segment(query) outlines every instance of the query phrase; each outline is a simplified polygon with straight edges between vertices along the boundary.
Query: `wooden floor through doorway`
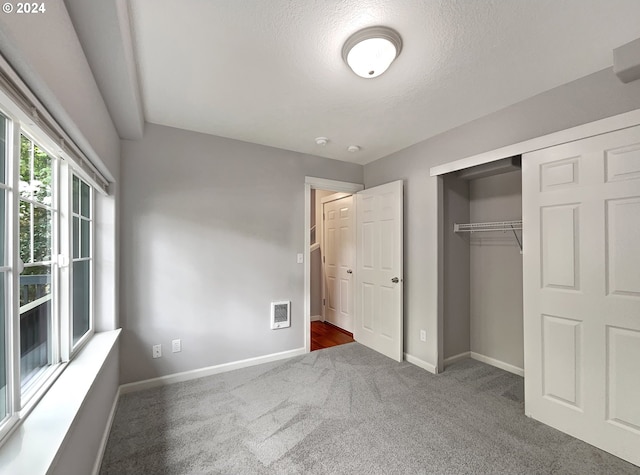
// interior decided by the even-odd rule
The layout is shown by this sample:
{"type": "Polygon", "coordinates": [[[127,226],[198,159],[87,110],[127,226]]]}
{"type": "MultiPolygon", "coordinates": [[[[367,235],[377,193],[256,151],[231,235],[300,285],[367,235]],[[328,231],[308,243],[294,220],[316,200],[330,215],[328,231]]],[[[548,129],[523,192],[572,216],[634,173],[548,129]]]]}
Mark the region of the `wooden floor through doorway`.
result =
{"type": "Polygon", "coordinates": [[[331,324],[320,321],[313,321],[311,324],[311,351],[322,349],[347,343],[354,342],[352,333],[346,331],[331,324]]]}

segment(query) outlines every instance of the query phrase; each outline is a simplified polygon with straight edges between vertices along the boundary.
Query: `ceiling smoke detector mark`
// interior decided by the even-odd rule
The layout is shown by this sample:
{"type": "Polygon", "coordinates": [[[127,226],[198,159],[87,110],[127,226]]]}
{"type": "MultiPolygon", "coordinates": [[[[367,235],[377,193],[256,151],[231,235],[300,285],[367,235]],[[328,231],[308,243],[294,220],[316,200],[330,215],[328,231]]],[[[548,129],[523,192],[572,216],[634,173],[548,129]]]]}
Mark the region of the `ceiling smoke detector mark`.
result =
{"type": "Polygon", "coordinates": [[[330,140],[326,137],[319,137],[315,138],[315,143],[320,146],[326,146],[329,141],[330,140]]]}
{"type": "Polygon", "coordinates": [[[277,302],[271,302],[271,329],[278,329],[283,328],[290,327],[291,323],[290,318],[290,301],[281,301],[277,302]]]}
{"type": "Polygon", "coordinates": [[[352,153],[354,153],[359,152],[361,148],[359,146],[355,145],[351,145],[347,147],[347,150],[352,153]]]}

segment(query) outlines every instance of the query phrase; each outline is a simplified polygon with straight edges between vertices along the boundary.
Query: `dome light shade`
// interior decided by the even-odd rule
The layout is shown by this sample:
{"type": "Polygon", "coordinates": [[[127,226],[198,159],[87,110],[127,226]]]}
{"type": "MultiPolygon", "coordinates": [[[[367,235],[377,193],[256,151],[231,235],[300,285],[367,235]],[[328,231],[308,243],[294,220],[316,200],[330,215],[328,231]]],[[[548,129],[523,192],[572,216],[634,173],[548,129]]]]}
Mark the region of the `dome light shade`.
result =
{"type": "Polygon", "coordinates": [[[347,39],[344,45],[342,53],[343,59],[358,76],[365,78],[374,78],[380,75],[386,71],[399,54],[402,48],[402,41],[400,35],[395,31],[386,27],[377,26],[363,29],[357,32],[347,39]]]}

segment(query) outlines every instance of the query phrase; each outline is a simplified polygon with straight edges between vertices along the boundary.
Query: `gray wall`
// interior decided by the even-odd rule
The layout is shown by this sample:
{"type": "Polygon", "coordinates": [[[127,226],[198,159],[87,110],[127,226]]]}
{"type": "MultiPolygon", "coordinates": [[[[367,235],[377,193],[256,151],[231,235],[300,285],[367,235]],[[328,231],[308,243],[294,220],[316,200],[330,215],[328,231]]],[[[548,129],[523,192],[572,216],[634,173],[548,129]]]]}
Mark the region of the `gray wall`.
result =
{"type": "Polygon", "coordinates": [[[444,238],[443,271],[444,280],[443,297],[443,318],[444,358],[446,358],[470,351],[470,256],[469,235],[465,233],[457,233],[453,231],[454,223],[470,223],[469,181],[460,179],[451,174],[444,177],[443,186],[443,201],[444,219],[443,234],[444,238]]]}
{"type": "Polygon", "coordinates": [[[311,260],[310,265],[310,271],[311,275],[310,280],[310,316],[313,317],[322,315],[322,255],[321,248],[319,247],[311,252],[310,257],[311,260]]]}
{"type": "Polygon", "coordinates": [[[148,124],[141,141],[123,141],[122,184],[122,222],[121,323],[124,331],[121,346],[121,382],[125,383],[304,347],[303,320],[304,265],[296,263],[296,254],[304,251],[304,177],[309,176],[363,183],[362,166],[161,126],[148,124]],[[270,330],[270,301],[292,300],[291,328],[270,330]],[[151,351],[153,344],[163,344],[163,358],[151,359],[151,351]],[[182,338],[182,353],[171,354],[171,339],[182,338]]]}
{"type": "MultiPolygon", "coordinates": [[[[471,351],[490,357],[519,368],[524,368],[523,321],[522,257],[519,246],[512,233],[495,233],[477,233],[471,236],[470,257],[470,305],[471,351]]],[[[489,222],[522,219],[522,204],[521,171],[503,174],[469,181],[470,215],[471,222],[489,222]]],[[[522,233],[517,231],[518,236],[522,241],[522,233]]]]}
{"type": "Polygon", "coordinates": [[[429,169],[434,166],[536,137],[624,112],[640,108],[640,80],[625,85],[619,82],[611,70],[607,69],[554,89],[439,135],[364,166],[365,187],[369,187],[403,178],[405,184],[404,195],[405,216],[404,249],[405,292],[404,303],[405,352],[432,365],[437,365],[438,351],[435,336],[438,330],[438,257],[437,236],[438,204],[438,178],[429,176],[429,169]],[[419,341],[419,329],[427,329],[427,343],[419,341]]]}

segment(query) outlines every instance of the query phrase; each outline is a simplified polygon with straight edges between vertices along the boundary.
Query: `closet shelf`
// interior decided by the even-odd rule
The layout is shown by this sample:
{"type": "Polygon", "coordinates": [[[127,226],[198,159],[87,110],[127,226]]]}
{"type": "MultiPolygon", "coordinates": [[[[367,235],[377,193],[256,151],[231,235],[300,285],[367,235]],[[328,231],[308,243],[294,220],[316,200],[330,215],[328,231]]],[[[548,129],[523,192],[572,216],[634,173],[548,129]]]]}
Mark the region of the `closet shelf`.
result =
{"type": "Polygon", "coordinates": [[[522,220],[514,220],[510,221],[491,222],[477,223],[454,224],[454,232],[476,232],[499,231],[505,231],[522,230],[522,220]]]}
{"type": "Polygon", "coordinates": [[[515,231],[518,230],[522,230],[522,220],[513,220],[511,221],[492,222],[476,223],[454,224],[454,232],[478,232],[501,231],[503,232],[512,231],[520,249],[520,253],[522,254],[522,243],[515,231]]]}

